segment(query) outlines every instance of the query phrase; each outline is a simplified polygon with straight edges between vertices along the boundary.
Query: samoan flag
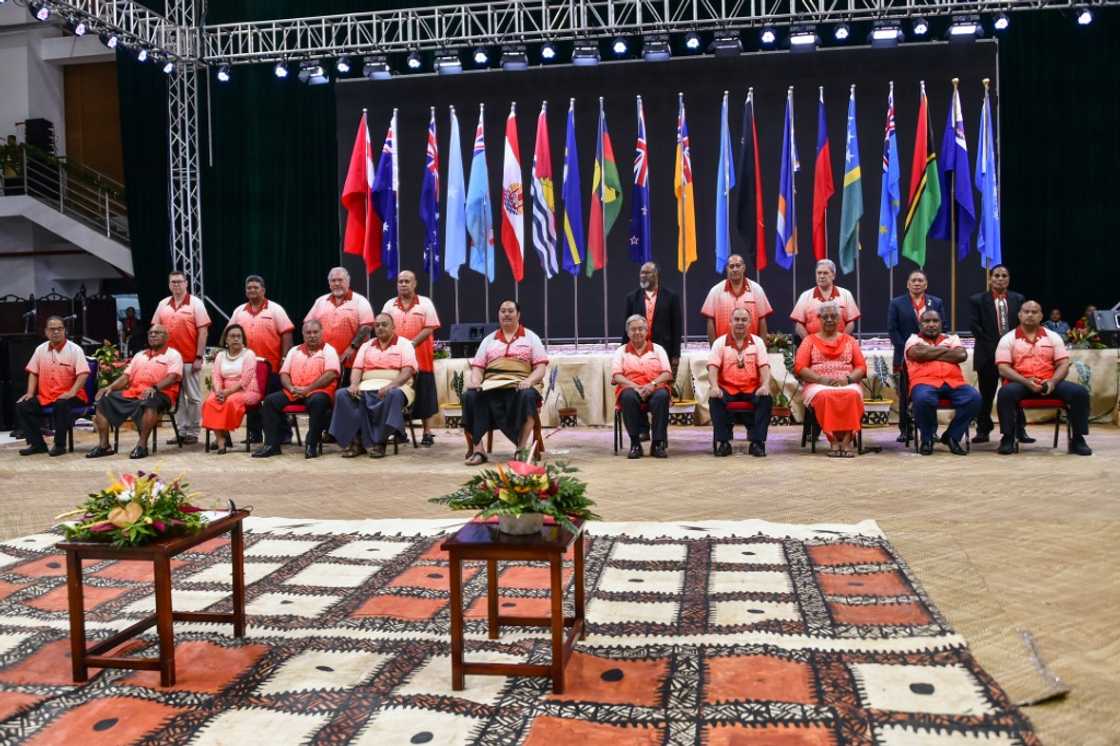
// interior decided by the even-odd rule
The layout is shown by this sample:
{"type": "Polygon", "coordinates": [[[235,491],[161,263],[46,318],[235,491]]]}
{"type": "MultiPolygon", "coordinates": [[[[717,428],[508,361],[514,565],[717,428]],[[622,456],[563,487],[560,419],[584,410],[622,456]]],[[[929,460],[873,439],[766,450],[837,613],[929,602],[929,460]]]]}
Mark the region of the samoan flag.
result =
{"type": "Polygon", "coordinates": [[[374,207],[383,224],[381,243],[382,264],[386,269],[386,274],[389,279],[395,279],[399,271],[399,258],[397,204],[397,195],[399,189],[397,151],[397,110],[394,109],[389,127],[374,177],[373,196],[374,207]]]}
{"type": "Polygon", "coordinates": [[[438,280],[440,275],[439,206],[440,185],[439,180],[439,159],[435,115],[435,108],[431,106],[431,115],[427,135],[427,143],[425,169],[422,183],[419,210],[420,217],[425,226],[423,261],[425,269],[431,279],[438,280]]]}
{"type": "Polygon", "coordinates": [[[640,94],[637,98],[637,132],[633,172],[634,180],[629,242],[628,246],[630,259],[634,262],[641,264],[652,261],[652,217],[650,211],[649,172],[648,149],[642,100],[640,94]]]}
{"type": "Polygon", "coordinates": [[[794,180],[799,166],[794,135],[793,90],[791,86],[787,94],[783,134],[781,169],[776,228],[775,261],[784,269],[791,269],[798,250],[796,212],[795,207],[796,192],[794,180]]]}

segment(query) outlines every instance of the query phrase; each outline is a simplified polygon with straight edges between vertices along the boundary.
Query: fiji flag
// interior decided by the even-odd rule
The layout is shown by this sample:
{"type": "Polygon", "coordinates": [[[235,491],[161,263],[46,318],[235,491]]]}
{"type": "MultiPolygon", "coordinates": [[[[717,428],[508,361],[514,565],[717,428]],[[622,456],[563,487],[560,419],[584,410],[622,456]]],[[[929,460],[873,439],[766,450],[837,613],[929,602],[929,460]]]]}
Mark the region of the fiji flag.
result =
{"type": "Polygon", "coordinates": [[[799,170],[794,134],[793,86],[788,88],[784,122],[781,169],[776,228],[775,261],[786,270],[791,269],[798,249],[795,202],[796,196],[795,175],[799,170]]]}
{"type": "Polygon", "coordinates": [[[989,94],[986,87],[982,111],[979,141],[979,149],[975,175],[975,184],[981,195],[981,210],[977,243],[977,249],[981,257],[982,266],[989,269],[1002,263],[998,177],[989,94]]]}
{"type": "Polygon", "coordinates": [[[631,260],[639,264],[652,261],[652,252],[648,149],[642,99],[640,94],[637,98],[637,132],[635,158],[633,168],[634,181],[629,241],[629,253],[631,260]]]}
{"type": "Polygon", "coordinates": [[[383,224],[381,243],[382,263],[389,279],[395,279],[399,270],[399,258],[397,204],[397,195],[399,190],[397,148],[397,109],[394,109],[389,127],[374,177],[373,196],[374,207],[383,224]]]}
{"type": "Polygon", "coordinates": [[[425,226],[424,249],[423,259],[425,270],[434,281],[440,276],[439,243],[439,158],[436,132],[435,107],[431,107],[430,123],[428,128],[425,170],[421,190],[419,214],[425,226]]]}
{"type": "Polygon", "coordinates": [[[890,87],[883,153],[883,166],[877,252],[888,268],[892,268],[898,264],[898,217],[900,210],[900,174],[895,122],[895,114],[892,82],[890,87]]]}
{"type": "Polygon", "coordinates": [[[492,282],[494,278],[494,240],[488,171],[486,160],[483,119],[483,107],[480,103],[480,113],[475,136],[466,207],[467,226],[471,241],[469,269],[484,275],[492,282]]]}
{"type": "Polygon", "coordinates": [[[585,260],[585,252],[578,157],[575,135],[574,98],[570,102],[567,121],[562,192],[564,213],[562,225],[563,233],[563,269],[573,275],[578,275],[580,264],[585,260]]]}

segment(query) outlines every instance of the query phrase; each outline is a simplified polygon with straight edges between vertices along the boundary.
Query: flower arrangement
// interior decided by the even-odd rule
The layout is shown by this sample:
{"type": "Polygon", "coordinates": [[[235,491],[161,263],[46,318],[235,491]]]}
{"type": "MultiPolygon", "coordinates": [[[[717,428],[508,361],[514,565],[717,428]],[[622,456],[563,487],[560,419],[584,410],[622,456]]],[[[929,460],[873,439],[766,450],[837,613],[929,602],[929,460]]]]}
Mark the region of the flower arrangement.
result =
{"type": "Polygon", "coordinates": [[[97,376],[97,385],[98,389],[104,388],[112,383],[123,374],[127,366],[127,361],[122,358],[118,347],[105,339],[102,344],[92,355],[98,361],[97,376]]]}
{"type": "Polygon", "coordinates": [[[440,497],[430,498],[429,502],[446,505],[455,510],[479,510],[479,518],[500,517],[519,517],[523,514],[540,514],[552,517],[559,524],[572,531],[577,530],[571,519],[596,519],[600,517],[591,510],[594,503],[586,494],[587,484],[573,476],[579,470],[564,463],[531,464],[520,460],[511,460],[505,464],[481,471],[454,492],[440,497]]]}
{"type": "Polygon", "coordinates": [[[118,547],[135,546],[163,537],[198,532],[204,524],[202,509],[191,504],[190,500],[200,494],[188,492],[188,485],[181,476],[169,483],[164,483],[157,474],[138,471],[135,475],[126,473],[119,476],[106,488],[97,493],[90,494],[85,502],[75,510],[57,516],[56,520],[78,516],[77,521],[64,526],[66,538],[73,541],[107,541],[118,547]]]}
{"type": "Polygon", "coordinates": [[[1107,347],[1101,340],[1097,331],[1087,328],[1075,327],[1070,330],[1066,336],[1067,343],[1071,349],[1103,349],[1107,347]]]}

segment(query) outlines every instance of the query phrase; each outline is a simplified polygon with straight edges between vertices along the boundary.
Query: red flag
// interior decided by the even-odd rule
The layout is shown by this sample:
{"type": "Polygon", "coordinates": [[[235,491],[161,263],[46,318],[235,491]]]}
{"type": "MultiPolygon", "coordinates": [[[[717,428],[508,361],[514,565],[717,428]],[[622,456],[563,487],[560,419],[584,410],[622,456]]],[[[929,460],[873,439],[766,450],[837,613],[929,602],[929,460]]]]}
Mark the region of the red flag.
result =
{"type": "Polygon", "coordinates": [[[503,168],[501,242],[509,263],[515,282],[521,282],[524,278],[524,242],[523,238],[525,193],[523,186],[518,136],[516,126],[516,104],[512,104],[506,123],[503,168]]]}
{"type": "Polygon", "coordinates": [[[372,187],[374,167],[365,113],[363,112],[358,128],[340,201],[348,213],[343,244],[343,253],[359,255],[363,257],[367,275],[376,271],[381,266],[381,243],[382,223],[372,205],[372,187]]]}
{"type": "Polygon", "coordinates": [[[827,258],[827,235],[826,214],[828,200],[836,193],[831,166],[830,146],[825,116],[822,86],[820,91],[818,126],[818,137],[814,179],[812,235],[814,256],[818,261],[827,258]]]}

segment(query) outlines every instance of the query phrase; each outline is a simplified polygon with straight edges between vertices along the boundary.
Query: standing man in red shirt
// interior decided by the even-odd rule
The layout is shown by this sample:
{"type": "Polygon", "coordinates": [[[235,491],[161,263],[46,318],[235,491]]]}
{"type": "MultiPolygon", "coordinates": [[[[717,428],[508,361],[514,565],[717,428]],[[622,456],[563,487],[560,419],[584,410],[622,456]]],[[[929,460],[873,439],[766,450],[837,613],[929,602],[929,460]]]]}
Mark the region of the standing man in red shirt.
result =
{"type": "Polygon", "coordinates": [[[710,290],[701,309],[701,315],[707,318],[707,335],[709,344],[731,331],[731,313],[739,307],[748,310],[750,321],[749,333],[764,338],[768,333],[766,318],[774,312],[761,285],[746,277],[746,263],[740,255],[734,254],[728,257],[726,269],[727,279],[713,286],[710,290]]]}
{"type": "Polygon", "coordinates": [[[37,347],[26,367],[28,381],[26,393],[16,402],[16,417],[29,446],[19,451],[21,457],[49,452],[40,430],[44,418],[43,407],[53,407],[52,424],[55,435],[55,444],[49,451],[50,456],[58,456],[66,453],[66,437],[74,419],[74,410],[84,408],[88,403],[85,385],[89,375],[89,368],[82,348],[67,339],[64,322],[60,316],[49,316],[46,325],[47,341],[37,347]]]}
{"type": "Polygon", "coordinates": [[[390,315],[393,319],[396,332],[400,337],[411,341],[419,366],[413,378],[415,397],[412,408],[412,417],[423,419],[423,437],[420,444],[428,448],[435,442],[431,429],[432,418],[438,411],[438,400],[434,375],[434,334],[441,326],[435,307],[430,299],[416,293],[417,281],[413,272],[405,270],[398,273],[397,284],[398,295],[384,304],[382,312],[390,315]]]}
{"type": "Polygon", "coordinates": [[[350,274],[344,267],[334,267],[328,274],[329,293],[318,298],[303,320],[318,320],[321,325],[323,342],[332,347],[337,354],[342,370],[342,385],[348,385],[350,368],[357,349],[371,336],[374,320],[374,315],[368,299],[350,289],[350,274]]]}
{"type": "MultiPolygon", "coordinates": [[[[238,324],[246,331],[246,344],[260,360],[268,361],[270,369],[266,390],[260,393],[262,397],[280,390],[279,372],[283,360],[292,346],[294,326],[284,308],[266,297],[264,279],[258,275],[249,275],[244,283],[247,302],[236,308],[231,317],[229,325],[238,324]]],[[[262,431],[260,409],[255,407],[246,412],[247,437],[250,443],[262,443],[262,431]]],[[[285,419],[282,423],[281,443],[290,443],[291,436],[289,424],[285,419]]]]}
{"type": "Polygon", "coordinates": [[[181,386],[182,392],[175,418],[180,440],[170,439],[168,445],[190,445],[198,442],[202,404],[201,373],[204,361],[208,329],[211,323],[202,299],[190,296],[187,276],[178,270],[169,274],[170,296],[160,301],[152,320],[153,325],[163,325],[168,335],[168,345],[179,353],[183,365],[181,386]]]}

